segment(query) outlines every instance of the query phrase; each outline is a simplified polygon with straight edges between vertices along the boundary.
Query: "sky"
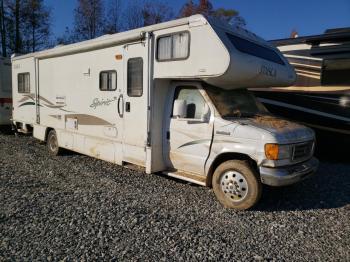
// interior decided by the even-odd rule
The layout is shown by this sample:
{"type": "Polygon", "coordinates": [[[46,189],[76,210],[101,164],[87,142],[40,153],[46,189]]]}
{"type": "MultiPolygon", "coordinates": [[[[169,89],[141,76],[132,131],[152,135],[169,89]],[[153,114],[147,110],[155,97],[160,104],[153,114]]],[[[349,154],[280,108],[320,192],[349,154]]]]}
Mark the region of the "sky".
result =
{"type": "MultiPolygon", "coordinates": [[[[333,28],[350,27],[350,0],[211,0],[215,8],[223,7],[226,8],[232,8],[238,11],[242,17],[246,20],[248,29],[267,40],[287,38],[294,29],[302,36],[321,34],[327,29],[333,28]]],[[[66,27],[72,27],[73,19],[73,11],[76,5],[77,0],[45,0],[46,4],[51,7],[53,16],[52,29],[55,36],[61,36],[64,32],[66,27]]],[[[163,0],[173,8],[176,14],[186,0],[163,0]]],[[[125,2],[134,0],[124,0],[125,2]]]]}

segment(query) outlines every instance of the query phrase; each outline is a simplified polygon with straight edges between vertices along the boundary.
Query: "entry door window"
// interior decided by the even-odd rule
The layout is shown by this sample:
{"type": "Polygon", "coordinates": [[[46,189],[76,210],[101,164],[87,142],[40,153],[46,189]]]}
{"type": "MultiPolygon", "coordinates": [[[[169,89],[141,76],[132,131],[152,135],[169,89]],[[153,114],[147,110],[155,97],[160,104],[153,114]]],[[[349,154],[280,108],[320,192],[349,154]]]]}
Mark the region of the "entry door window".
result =
{"type": "Polygon", "coordinates": [[[127,93],[129,97],[141,97],[143,93],[143,60],[140,56],[139,58],[132,58],[128,60],[127,71],[127,93]]]}
{"type": "Polygon", "coordinates": [[[187,111],[186,118],[191,119],[201,119],[202,116],[204,112],[204,110],[206,103],[203,97],[198,89],[194,87],[179,87],[176,91],[175,100],[185,100],[187,105],[187,111]]]}

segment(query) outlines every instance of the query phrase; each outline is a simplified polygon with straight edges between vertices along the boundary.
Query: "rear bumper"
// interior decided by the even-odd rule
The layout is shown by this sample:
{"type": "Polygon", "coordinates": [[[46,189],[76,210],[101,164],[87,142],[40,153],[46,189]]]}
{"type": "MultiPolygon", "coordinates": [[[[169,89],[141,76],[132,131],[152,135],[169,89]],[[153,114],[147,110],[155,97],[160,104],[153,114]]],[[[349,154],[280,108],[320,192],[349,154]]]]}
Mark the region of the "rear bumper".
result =
{"type": "Polygon", "coordinates": [[[290,166],[284,167],[274,168],[260,167],[260,174],[262,183],[267,185],[274,186],[284,186],[293,184],[303,180],[315,173],[318,167],[319,161],[314,157],[309,160],[305,162],[290,166]]]}

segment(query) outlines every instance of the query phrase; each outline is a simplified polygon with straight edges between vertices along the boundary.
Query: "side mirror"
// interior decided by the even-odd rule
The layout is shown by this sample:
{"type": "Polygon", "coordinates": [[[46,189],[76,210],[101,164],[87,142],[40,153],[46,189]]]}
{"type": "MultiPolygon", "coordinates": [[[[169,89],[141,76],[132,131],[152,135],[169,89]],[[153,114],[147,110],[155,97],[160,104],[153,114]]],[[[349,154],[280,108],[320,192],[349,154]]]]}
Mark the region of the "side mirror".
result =
{"type": "Polygon", "coordinates": [[[206,104],[205,104],[202,115],[201,116],[201,120],[204,122],[208,122],[210,118],[210,109],[208,105],[206,104]]]}
{"type": "Polygon", "coordinates": [[[173,113],[173,117],[180,118],[185,118],[187,113],[187,104],[185,100],[175,100],[174,102],[173,113]]]}

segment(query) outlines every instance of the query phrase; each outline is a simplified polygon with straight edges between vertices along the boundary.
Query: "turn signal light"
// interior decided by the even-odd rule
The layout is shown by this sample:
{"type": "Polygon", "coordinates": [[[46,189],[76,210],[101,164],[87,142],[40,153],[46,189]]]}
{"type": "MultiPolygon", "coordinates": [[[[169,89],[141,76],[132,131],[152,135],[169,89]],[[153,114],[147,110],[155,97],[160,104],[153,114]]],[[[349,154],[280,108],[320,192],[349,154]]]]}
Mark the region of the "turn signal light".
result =
{"type": "Polygon", "coordinates": [[[267,158],[267,159],[272,160],[278,160],[279,154],[279,148],[278,144],[266,144],[265,147],[265,154],[267,158]]]}

